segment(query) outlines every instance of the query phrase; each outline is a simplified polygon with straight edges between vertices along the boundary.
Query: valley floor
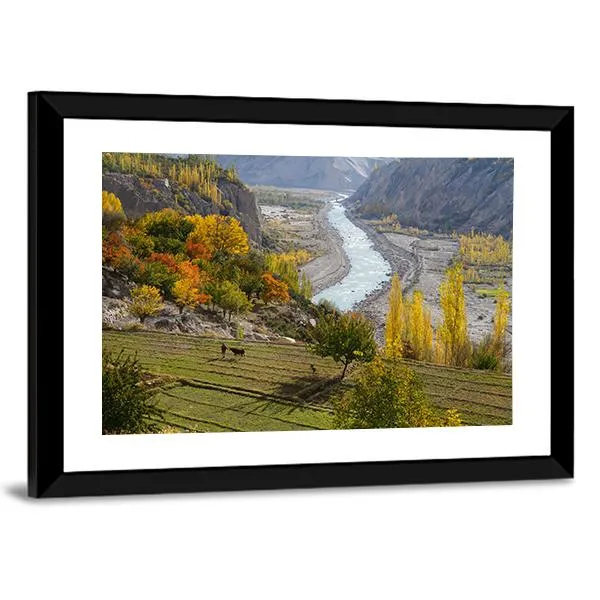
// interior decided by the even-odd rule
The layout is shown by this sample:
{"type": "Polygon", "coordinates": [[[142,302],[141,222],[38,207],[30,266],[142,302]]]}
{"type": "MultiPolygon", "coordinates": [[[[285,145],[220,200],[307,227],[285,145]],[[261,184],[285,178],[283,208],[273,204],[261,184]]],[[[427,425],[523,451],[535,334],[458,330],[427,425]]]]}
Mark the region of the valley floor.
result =
{"type": "MultiPolygon", "coordinates": [[[[435,328],[442,320],[440,305],[439,288],[452,259],[458,253],[458,241],[448,236],[434,235],[418,237],[401,233],[380,233],[367,221],[356,219],[347,213],[350,218],[369,235],[376,248],[392,266],[392,271],[398,273],[402,281],[404,295],[410,294],[413,290],[420,290],[432,314],[432,321],[435,328]]],[[[469,338],[474,342],[478,342],[493,330],[493,318],[495,311],[495,297],[483,295],[477,291],[484,286],[466,283],[464,287],[469,338]]],[[[355,308],[365,314],[376,324],[378,341],[382,341],[388,307],[388,298],[390,283],[374,292],[355,308]]],[[[508,272],[506,288],[512,295],[512,274],[508,272]]],[[[512,315],[510,315],[507,336],[510,344],[512,336],[512,315]]]]}

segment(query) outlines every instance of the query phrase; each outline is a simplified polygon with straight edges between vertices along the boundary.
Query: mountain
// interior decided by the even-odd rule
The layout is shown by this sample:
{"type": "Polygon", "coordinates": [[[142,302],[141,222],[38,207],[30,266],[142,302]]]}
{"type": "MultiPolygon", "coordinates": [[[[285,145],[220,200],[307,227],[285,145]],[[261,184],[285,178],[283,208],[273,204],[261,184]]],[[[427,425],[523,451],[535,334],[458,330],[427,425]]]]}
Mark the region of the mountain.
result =
{"type": "Polygon", "coordinates": [[[510,237],[512,233],[514,162],[512,158],[400,158],[378,168],[370,176],[346,202],[353,213],[365,218],[379,218],[383,215],[397,214],[400,224],[436,231],[450,231],[465,232],[474,229],[510,237]]]}
{"type": "Polygon", "coordinates": [[[188,214],[198,214],[205,215],[215,213],[236,217],[241,223],[250,238],[260,244],[261,240],[261,225],[259,211],[254,194],[241,183],[220,176],[216,184],[222,196],[222,204],[218,206],[208,198],[195,191],[178,185],[166,178],[148,178],[126,173],[104,172],[102,178],[102,189],[113,193],[120,199],[126,215],[130,218],[136,218],[148,212],[152,212],[167,208],[173,208],[188,214]]]}
{"type": "Polygon", "coordinates": [[[343,157],[278,156],[240,155],[217,155],[213,157],[224,167],[235,165],[241,180],[245,183],[253,185],[331,190],[341,192],[354,191],[366,180],[376,166],[385,164],[389,159],[377,158],[343,157]]]}

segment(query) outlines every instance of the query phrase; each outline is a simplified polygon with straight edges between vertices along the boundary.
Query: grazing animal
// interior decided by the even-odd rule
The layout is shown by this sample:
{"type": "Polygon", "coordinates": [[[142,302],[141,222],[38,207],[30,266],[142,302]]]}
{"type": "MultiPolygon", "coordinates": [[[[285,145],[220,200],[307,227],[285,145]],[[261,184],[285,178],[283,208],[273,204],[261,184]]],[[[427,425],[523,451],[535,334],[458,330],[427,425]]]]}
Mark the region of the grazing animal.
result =
{"type": "Polygon", "coordinates": [[[232,351],[234,355],[239,356],[245,356],[245,349],[242,349],[230,347],[228,348],[232,351]]]}
{"type": "Polygon", "coordinates": [[[314,374],[316,374],[317,370],[314,364],[311,364],[310,366],[313,373],[314,374]]]}
{"type": "Polygon", "coordinates": [[[224,358],[227,350],[227,346],[224,344],[221,345],[221,350],[222,358],[224,358]]]}

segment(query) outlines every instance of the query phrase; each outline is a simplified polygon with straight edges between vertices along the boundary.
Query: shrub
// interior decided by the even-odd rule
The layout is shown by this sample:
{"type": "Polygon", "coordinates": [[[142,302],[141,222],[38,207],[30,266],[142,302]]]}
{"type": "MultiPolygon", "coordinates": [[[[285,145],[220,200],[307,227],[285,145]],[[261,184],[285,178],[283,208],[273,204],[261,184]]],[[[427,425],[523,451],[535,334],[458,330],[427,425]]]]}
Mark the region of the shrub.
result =
{"type": "Polygon", "coordinates": [[[387,362],[379,357],[365,367],[361,375],[357,378],[355,386],[351,393],[335,402],[335,410],[334,423],[337,428],[347,429],[395,428],[436,426],[437,422],[424,391],[420,380],[414,370],[396,361],[387,362]]]}
{"type": "Polygon", "coordinates": [[[156,418],[162,413],[155,407],[154,392],[143,386],[143,374],[136,356],[130,356],[124,357],[122,350],[118,355],[114,356],[109,353],[103,353],[102,404],[102,434],[129,434],[150,433],[158,430],[158,426],[147,421],[152,417],[156,418]]]}
{"type": "Polygon", "coordinates": [[[456,409],[447,409],[445,414],[445,418],[443,424],[443,425],[447,427],[451,427],[462,426],[462,420],[459,411],[456,409]]]}
{"type": "Polygon", "coordinates": [[[471,366],[476,369],[489,370],[498,370],[500,363],[500,359],[498,346],[494,342],[492,336],[488,335],[478,344],[474,348],[471,359],[471,366]]]}

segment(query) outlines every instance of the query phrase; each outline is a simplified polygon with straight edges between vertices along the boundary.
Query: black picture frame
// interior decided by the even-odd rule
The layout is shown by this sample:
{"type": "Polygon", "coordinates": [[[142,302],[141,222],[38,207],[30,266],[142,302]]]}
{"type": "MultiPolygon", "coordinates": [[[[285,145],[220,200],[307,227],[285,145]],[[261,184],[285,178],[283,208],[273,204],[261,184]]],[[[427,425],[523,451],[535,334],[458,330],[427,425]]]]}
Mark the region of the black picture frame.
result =
{"type": "Polygon", "coordinates": [[[28,495],[35,497],[269,489],[565,478],[573,478],[574,446],[574,342],[573,338],[574,294],[574,107],[428,103],[376,101],[114,94],[92,93],[31,92],[28,98],[29,150],[29,203],[28,382],[29,386],[28,451],[28,495]],[[551,220],[551,239],[562,241],[551,244],[551,296],[560,298],[560,303],[551,301],[551,448],[549,456],[534,456],[369,462],[75,472],[64,472],[64,406],[63,402],[64,368],[63,263],[64,253],[63,204],[64,178],[63,127],[65,119],[104,119],[270,123],[369,126],[548,131],[551,135],[551,213],[561,216],[551,220]]]}

